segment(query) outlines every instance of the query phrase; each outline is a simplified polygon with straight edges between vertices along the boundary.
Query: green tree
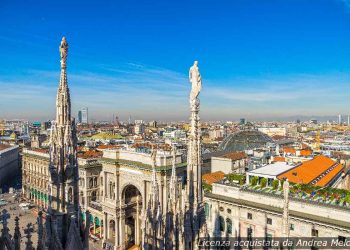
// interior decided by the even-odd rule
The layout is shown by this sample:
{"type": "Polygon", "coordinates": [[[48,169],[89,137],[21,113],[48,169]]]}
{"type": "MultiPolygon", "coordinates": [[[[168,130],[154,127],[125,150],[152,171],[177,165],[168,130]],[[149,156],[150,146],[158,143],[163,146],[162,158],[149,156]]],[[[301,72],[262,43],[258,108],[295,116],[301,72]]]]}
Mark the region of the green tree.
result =
{"type": "Polygon", "coordinates": [[[279,180],[275,179],[274,181],[273,179],[272,186],[275,191],[276,189],[277,191],[277,189],[279,185],[279,180]]]}
{"type": "Polygon", "coordinates": [[[267,179],[266,178],[262,178],[260,182],[260,184],[261,188],[265,188],[267,184],[267,179]]]}
{"type": "Polygon", "coordinates": [[[252,186],[256,186],[258,182],[258,177],[257,176],[253,176],[251,179],[251,184],[252,186]]]}
{"type": "Polygon", "coordinates": [[[350,194],[348,193],[345,198],[344,200],[348,203],[350,203],[350,194]]]}

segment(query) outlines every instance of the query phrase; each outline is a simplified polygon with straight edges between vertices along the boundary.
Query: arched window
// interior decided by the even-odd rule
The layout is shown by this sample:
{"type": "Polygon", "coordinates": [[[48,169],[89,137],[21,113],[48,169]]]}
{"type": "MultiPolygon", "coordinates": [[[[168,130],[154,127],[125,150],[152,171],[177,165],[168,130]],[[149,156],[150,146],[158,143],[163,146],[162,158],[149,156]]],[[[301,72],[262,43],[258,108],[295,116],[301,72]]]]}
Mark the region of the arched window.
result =
{"type": "Polygon", "coordinates": [[[97,177],[94,177],[94,186],[97,187],[97,177]]]}
{"type": "Polygon", "coordinates": [[[226,230],[227,234],[232,234],[232,220],[228,218],[226,220],[226,230]]]}
{"type": "Polygon", "coordinates": [[[219,216],[219,228],[221,232],[224,232],[225,230],[225,221],[223,217],[221,216],[219,216]]]}
{"type": "Polygon", "coordinates": [[[110,236],[107,238],[112,239],[114,240],[115,238],[115,221],[113,220],[112,219],[109,223],[109,232],[108,236],[110,236]]]}
{"type": "Polygon", "coordinates": [[[96,196],[96,191],[92,191],[91,196],[91,201],[96,201],[97,195],[96,196]]]}

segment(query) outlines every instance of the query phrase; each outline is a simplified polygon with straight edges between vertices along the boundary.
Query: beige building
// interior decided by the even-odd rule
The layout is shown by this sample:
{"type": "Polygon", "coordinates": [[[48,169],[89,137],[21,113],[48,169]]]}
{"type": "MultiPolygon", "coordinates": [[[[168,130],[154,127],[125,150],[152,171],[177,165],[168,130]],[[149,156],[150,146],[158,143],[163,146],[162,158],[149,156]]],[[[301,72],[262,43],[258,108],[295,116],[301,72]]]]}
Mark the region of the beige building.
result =
{"type": "Polygon", "coordinates": [[[248,157],[246,153],[242,152],[232,152],[216,157],[211,157],[211,172],[215,172],[220,171],[226,174],[233,173],[238,173],[242,174],[245,173],[247,165],[248,165],[248,157]]]}
{"type": "Polygon", "coordinates": [[[212,193],[205,193],[205,204],[208,229],[211,236],[254,237],[265,237],[269,238],[286,236],[283,233],[283,224],[287,224],[288,231],[287,234],[291,237],[350,237],[350,208],[346,206],[327,204],[311,200],[294,197],[290,197],[287,203],[282,194],[274,194],[229,184],[219,184],[217,183],[213,185],[212,193]]]}

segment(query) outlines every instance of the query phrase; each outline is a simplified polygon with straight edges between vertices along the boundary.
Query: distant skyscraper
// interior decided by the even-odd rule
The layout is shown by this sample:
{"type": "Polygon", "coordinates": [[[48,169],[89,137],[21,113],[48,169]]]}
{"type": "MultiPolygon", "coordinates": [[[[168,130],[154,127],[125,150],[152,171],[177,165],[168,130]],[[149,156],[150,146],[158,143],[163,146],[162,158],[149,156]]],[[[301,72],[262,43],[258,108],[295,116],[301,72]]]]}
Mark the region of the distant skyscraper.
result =
{"type": "Polygon", "coordinates": [[[350,125],[350,113],[348,116],[347,125],[350,125]]]}
{"type": "Polygon", "coordinates": [[[240,121],[240,125],[242,125],[246,124],[246,119],[245,118],[241,118],[240,121]]]}
{"type": "Polygon", "coordinates": [[[78,112],[78,116],[77,123],[82,123],[82,112],[80,109],[78,112]]]}
{"type": "Polygon", "coordinates": [[[85,124],[89,123],[88,122],[88,109],[89,108],[86,107],[82,108],[82,109],[78,111],[78,123],[85,124]]]}
{"type": "Polygon", "coordinates": [[[341,125],[342,123],[342,117],[340,113],[338,116],[338,124],[341,125]]]}

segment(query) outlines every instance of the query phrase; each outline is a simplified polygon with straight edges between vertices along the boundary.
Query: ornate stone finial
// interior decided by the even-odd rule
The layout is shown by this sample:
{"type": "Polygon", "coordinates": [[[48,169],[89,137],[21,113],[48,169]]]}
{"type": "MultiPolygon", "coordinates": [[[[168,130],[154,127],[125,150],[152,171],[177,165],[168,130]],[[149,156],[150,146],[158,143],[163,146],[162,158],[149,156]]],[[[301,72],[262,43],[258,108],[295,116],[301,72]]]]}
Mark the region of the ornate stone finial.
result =
{"type": "Polygon", "coordinates": [[[32,223],[28,223],[27,226],[27,227],[24,231],[26,235],[27,240],[25,244],[26,244],[26,250],[34,250],[31,239],[32,235],[31,235],[33,231],[33,227],[32,223]]]}
{"type": "Polygon", "coordinates": [[[198,61],[194,61],[194,63],[192,67],[190,68],[189,73],[189,81],[191,82],[192,86],[191,92],[190,95],[190,101],[191,107],[192,109],[199,105],[199,103],[198,96],[201,90],[202,86],[202,82],[201,77],[198,66],[198,61]]]}
{"type": "Polygon", "coordinates": [[[64,68],[66,67],[66,63],[68,52],[68,44],[65,37],[63,37],[59,48],[61,60],[61,65],[62,69],[64,66],[64,68]]]}
{"type": "Polygon", "coordinates": [[[42,211],[39,211],[37,219],[38,229],[38,237],[37,250],[42,250],[43,248],[43,224],[42,211]]]}
{"type": "Polygon", "coordinates": [[[9,234],[9,229],[7,225],[8,223],[7,221],[10,216],[8,213],[9,212],[5,209],[3,209],[2,211],[1,220],[2,218],[3,229],[1,230],[2,234],[2,237],[7,237],[9,234]]]}
{"type": "Polygon", "coordinates": [[[20,246],[21,236],[19,224],[19,218],[17,215],[15,218],[15,224],[14,241],[14,246],[15,250],[20,250],[20,246]]]}

